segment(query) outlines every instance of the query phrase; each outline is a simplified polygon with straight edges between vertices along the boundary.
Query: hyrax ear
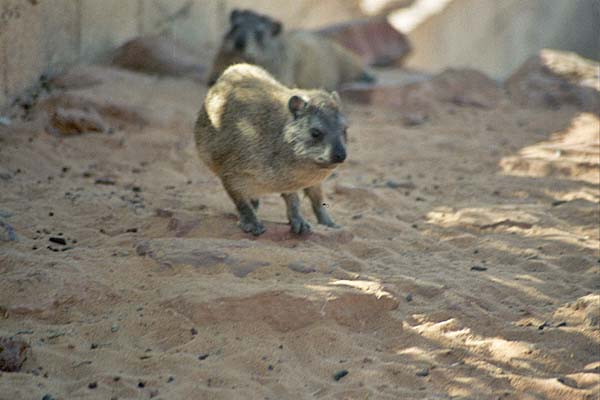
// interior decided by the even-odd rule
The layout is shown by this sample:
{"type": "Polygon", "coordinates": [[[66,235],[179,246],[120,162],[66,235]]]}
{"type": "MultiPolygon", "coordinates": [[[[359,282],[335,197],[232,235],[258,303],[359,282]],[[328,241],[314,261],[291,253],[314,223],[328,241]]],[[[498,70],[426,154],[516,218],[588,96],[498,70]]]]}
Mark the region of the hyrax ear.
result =
{"type": "Polygon", "coordinates": [[[282,23],[278,21],[274,20],[276,21],[272,21],[271,28],[271,32],[272,36],[276,36],[278,35],[282,32],[283,28],[282,23]]]}
{"type": "Polygon", "coordinates": [[[238,9],[233,9],[230,14],[230,22],[232,25],[236,23],[239,18],[242,14],[242,11],[238,9]]]}
{"type": "Polygon", "coordinates": [[[306,100],[305,100],[299,96],[295,95],[291,97],[290,98],[288,102],[288,107],[290,111],[294,116],[296,119],[302,111],[306,108],[307,104],[306,100]]]}

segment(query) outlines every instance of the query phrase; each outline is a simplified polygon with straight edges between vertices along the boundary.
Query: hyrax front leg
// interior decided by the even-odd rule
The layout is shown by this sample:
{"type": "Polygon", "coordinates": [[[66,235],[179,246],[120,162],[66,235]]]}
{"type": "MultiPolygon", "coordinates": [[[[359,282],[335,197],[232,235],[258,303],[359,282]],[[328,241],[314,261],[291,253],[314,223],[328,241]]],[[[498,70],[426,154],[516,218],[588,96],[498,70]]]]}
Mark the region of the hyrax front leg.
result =
{"type": "Polygon", "coordinates": [[[287,214],[291,227],[291,229],[294,233],[299,234],[307,233],[311,231],[311,227],[309,223],[305,221],[300,212],[300,200],[296,192],[291,193],[282,193],[282,197],[283,197],[286,203],[287,210],[287,214]]]}
{"type": "Polygon", "coordinates": [[[240,219],[239,224],[240,228],[245,232],[249,232],[256,236],[260,235],[266,231],[265,227],[258,219],[255,213],[255,210],[250,201],[234,189],[231,188],[231,186],[224,182],[224,186],[227,192],[234,203],[238,211],[240,219]]]}
{"type": "Polygon", "coordinates": [[[312,208],[317,219],[319,224],[320,224],[335,228],[340,228],[331,218],[327,212],[324,206],[324,198],[322,192],[321,186],[322,185],[318,184],[305,189],[305,193],[309,198],[311,202],[312,208]]]}

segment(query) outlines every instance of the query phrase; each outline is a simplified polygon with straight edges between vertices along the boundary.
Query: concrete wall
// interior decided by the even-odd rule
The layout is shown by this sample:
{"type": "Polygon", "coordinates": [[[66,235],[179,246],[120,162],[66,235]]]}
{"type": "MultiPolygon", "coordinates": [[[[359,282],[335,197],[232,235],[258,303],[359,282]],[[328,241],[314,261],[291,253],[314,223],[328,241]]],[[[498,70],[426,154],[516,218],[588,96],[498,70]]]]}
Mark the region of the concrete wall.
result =
{"type": "MultiPolygon", "coordinates": [[[[409,66],[436,72],[448,67],[473,67],[502,80],[531,55],[543,48],[550,48],[574,51],[586,57],[598,60],[600,56],[600,0],[445,0],[446,6],[436,14],[429,16],[407,33],[413,44],[414,52],[408,62],[409,66]]],[[[394,18],[401,17],[408,9],[390,17],[393,24],[394,18]]],[[[432,0],[416,0],[424,3],[432,0]]],[[[403,21],[396,21],[401,26],[403,21]]]]}
{"type": "Polygon", "coordinates": [[[208,54],[215,49],[226,27],[229,11],[235,7],[246,7],[262,11],[278,17],[289,27],[307,26],[313,27],[358,16],[357,0],[296,0],[292,1],[276,0],[0,0],[0,106],[5,105],[17,95],[35,83],[43,72],[60,68],[78,61],[89,62],[101,60],[109,51],[131,38],[143,34],[165,32],[208,54]]]}

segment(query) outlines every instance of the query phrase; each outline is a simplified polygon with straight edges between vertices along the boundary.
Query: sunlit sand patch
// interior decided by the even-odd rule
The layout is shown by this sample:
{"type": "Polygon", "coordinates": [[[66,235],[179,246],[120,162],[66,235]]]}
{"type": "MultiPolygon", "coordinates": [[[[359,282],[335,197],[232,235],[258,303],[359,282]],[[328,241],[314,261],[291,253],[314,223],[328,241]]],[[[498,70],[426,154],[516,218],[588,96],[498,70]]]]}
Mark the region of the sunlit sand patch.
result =
{"type": "Polygon", "coordinates": [[[504,174],[510,175],[533,176],[539,177],[546,176],[554,176],[564,178],[580,180],[598,184],[600,180],[600,138],[598,134],[600,127],[600,121],[597,116],[587,113],[583,113],[576,116],[569,127],[565,130],[553,134],[550,140],[541,142],[521,149],[517,155],[503,158],[499,164],[504,174]]]}

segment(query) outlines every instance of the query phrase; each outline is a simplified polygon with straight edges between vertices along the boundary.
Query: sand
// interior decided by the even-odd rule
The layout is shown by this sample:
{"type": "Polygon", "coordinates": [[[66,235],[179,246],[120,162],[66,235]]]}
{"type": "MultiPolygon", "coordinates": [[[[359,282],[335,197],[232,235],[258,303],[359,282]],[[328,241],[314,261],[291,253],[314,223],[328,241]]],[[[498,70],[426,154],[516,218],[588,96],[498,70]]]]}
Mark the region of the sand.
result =
{"type": "MultiPolygon", "coordinates": [[[[344,227],[338,230],[316,226],[312,235],[300,238],[289,233],[283,201],[275,195],[264,198],[259,214],[269,231],[257,239],[238,230],[234,208],[217,179],[196,158],[191,129],[206,89],[192,80],[159,78],[103,67],[80,67],[25,114],[16,111],[9,126],[0,126],[0,219],[13,228],[18,240],[0,242],[0,335],[28,341],[32,349],[20,372],[0,373],[0,399],[144,399],[596,399],[600,388],[599,321],[599,189],[598,116],[570,107],[531,109],[513,105],[503,93],[491,103],[429,99],[426,115],[411,115],[385,104],[346,104],[351,123],[349,159],[324,186],[331,215],[344,227]],[[48,115],[59,106],[90,110],[110,128],[91,133],[63,135],[48,128],[48,115]],[[50,242],[50,237],[65,238],[66,246],[50,242]]],[[[304,214],[315,222],[304,199],[304,214]]]]}

